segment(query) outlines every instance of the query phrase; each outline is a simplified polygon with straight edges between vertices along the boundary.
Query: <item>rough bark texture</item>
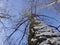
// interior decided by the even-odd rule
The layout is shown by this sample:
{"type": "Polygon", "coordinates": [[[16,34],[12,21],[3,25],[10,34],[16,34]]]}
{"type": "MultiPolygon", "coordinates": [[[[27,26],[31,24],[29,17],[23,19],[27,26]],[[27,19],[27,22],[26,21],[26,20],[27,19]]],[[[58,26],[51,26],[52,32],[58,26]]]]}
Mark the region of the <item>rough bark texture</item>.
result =
{"type": "Polygon", "coordinates": [[[30,28],[28,39],[28,45],[60,45],[60,36],[55,30],[54,32],[55,29],[51,28],[53,27],[50,27],[41,21],[37,20],[38,19],[35,19],[35,23],[33,23],[35,24],[31,23],[30,28]]]}

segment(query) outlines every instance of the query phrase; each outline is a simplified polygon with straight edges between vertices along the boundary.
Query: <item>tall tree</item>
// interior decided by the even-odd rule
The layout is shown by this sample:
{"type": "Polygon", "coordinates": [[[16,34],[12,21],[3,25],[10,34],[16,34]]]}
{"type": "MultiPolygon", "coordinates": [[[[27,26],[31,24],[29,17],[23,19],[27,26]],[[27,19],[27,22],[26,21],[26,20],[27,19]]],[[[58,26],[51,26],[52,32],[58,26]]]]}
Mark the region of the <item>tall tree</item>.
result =
{"type": "MultiPolygon", "coordinates": [[[[18,23],[16,24],[13,32],[9,35],[9,37],[6,39],[9,40],[11,37],[18,30],[18,28],[20,28],[22,24],[27,23],[23,32],[24,32],[22,38],[19,39],[19,42],[18,45],[20,45],[21,42],[23,39],[25,35],[28,35],[28,45],[44,45],[45,43],[48,43],[45,45],[50,44],[53,45],[53,44],[55,45],[54,43],[56,42],[56,40],[58,40],[58,39],[54,40],[55,37],[60,37],[60,35],[57,35],[53,30],[57,29],[60,32],[58,29],[60,26],[56,27],[55,26],[47,25],[47,24],[43,23],[41,19],[40,16],[43,16],[43,17],[48,17],[48,18],[51,18],[57,21],[57,20],[51,17],[48,16],[45,16],[45,15],[40,15],[40,14],[39,15],[37,14],[37,8],[40,7],[40,9],[46,8],[45,7],[48,7],[53,5],[54,6],[54,4],[55,4],[60,1],[59,0],[53,0],[52,4],[50,1],[49,3],[46,3],[42,5],[41,4],[38,4],[38,1],[40,1],[40,0],[29,0],[30,1],[30,8],[28,9],[28,11],[25,11],[25,12],[21,20],[18,21],[18,23]],[[29,35],[26,32],[28,27],[29,28],[29,35]],[[53,43],[51,41],[50,39],[52,38],[54,41],[53,43]],[[44,44],[41,43],[43,42],[44,44]],[[47,40],[48,42],[46,42],[47,40]],[[53,28],[55,28],[53,29],[53,28]],[[43,32],[43,33],[42,33],[43,32]],[[48,33],[49,33],[49,34],[48,33]],[[47,35],[48,34],[48,35],[47,35]],[[53,37],[54,37],[54,38],[53,37]],[[45,41],[45,42],[44,42],[45,41]]],[[[57,41],[58,45],[60,44],[57,41]]]]}

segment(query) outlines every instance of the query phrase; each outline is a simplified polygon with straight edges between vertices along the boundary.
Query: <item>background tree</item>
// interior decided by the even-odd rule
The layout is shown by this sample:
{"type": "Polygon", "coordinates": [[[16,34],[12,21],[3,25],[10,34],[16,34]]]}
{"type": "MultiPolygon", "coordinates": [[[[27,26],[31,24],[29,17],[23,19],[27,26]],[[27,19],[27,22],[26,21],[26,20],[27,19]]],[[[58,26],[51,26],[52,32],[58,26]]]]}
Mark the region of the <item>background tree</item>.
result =
{"type": "Polygon", "coordinates": [[[6,27],[5,22],[6,20],[10,20],[12,16],[8,13],[7,8],[7,4],[8,0],[0,0],[0,44],[3,45],[10,45],[7,43],[9,42],[4,40],[8,37],[6,37],[6,33],[5,32],[8,27],[6,27]]]}

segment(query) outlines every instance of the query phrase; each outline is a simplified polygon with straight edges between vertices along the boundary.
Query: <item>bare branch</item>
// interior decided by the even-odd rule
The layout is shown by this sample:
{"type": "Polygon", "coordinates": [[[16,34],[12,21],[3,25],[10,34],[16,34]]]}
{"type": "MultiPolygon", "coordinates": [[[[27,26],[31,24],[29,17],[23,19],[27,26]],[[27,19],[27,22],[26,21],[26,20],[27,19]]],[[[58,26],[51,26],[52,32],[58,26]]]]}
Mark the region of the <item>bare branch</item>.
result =
{"type": "Polygon", "coordinates": [[[47,25],[54,28],[58,31],[60,32],[60,30],[58,29],[59,28],[51,25],[47,25]]]}
{"type": "Polygon", "coordinates": [[[15,30],[8,36],[7,40],[9,40],[12,35],[16,32],[21,25],[27,21],[29,20],[24,20],[23,22],[16,26],[15,30]]]}
{"type": "Polygon", "coordinates": [[[28,22],[25,28],[22,38],[20,40],[18,45],[20,45],[21,41],[22,41],[26,33],[27,29],[28,25],[29,27],[29,22],[28,22]]]}
{"type": "Polygon", "coordinates": [[[37,15],[35,16],[40,18],[41,16],[49,18],[54,20],[59,23],[60,23],[58,20],[52,17],[51,17],[44,15],[37,15]]]}

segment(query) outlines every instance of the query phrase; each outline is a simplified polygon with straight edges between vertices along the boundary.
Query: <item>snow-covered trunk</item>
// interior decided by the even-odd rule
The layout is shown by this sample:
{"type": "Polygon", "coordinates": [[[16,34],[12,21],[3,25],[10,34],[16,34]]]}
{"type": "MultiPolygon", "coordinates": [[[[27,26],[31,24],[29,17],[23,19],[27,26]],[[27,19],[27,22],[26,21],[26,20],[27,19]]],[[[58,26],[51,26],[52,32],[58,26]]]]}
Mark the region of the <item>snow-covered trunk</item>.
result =
{"type": "MultiPolygon", "coordinates": [[[[6,44],[7,42],[5,41],[6,37],[5,34],[4,23],[2,22],[3,20],[0,16],[0,41],[0,45],[8,45],[6,44]]],[[[5,7],[6,5],[6,1],[8,0],[0,0],[0,15],[1,16],[3,15],[1,13],[4,13],[5,7]]]]}
{"type": "Polygon", "coordinates": [[[30,28],[28,39],[28,45],[60,45],[60,36],[55,30],[54,32],[55,29],[51,28],[53,27],[50,27],[47,25],[42,21],[35,19],[35,23],[33,23],[35,24],[31,23],[30,28]]]}

